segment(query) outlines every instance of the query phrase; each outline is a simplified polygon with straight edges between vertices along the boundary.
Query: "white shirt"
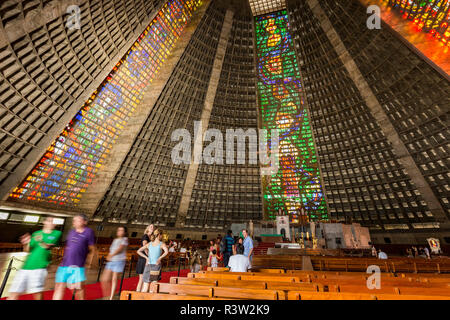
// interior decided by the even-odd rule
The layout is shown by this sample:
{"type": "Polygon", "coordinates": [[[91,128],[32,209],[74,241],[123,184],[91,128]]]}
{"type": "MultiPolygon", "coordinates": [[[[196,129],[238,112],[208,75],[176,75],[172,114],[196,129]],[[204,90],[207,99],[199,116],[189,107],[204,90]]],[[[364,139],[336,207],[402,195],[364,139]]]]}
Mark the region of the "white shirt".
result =
{"type": "Polygon", "coordinates": [[[251,267],[250,261],[248,257],[241,255],[237,254],[239,255],[234,255],[230,257],[228,265],[231,269],[229,270],[232,272],[247,272],[251,267]]]}
{"type": "Polygon", "coordinates": [[[387,254],[383,252],[379,252],[378,257],[380,259],[388,259],[388,258],[387,254]]]}
{"type": "MultiPolygon", "coordinates": [[[[121,245],[128,246],[128,239],[125,237],[121,237],[123,238],[118,238],[114,239],[110,247],[109,252],[111,254],[115,252],[121,245]]],[[[126,257],[127,251],[126,247],[122,252],[116,255],[111,258],[111,261],[121,261],[126,260],[127,256],[126,257]]]]}
{"type": "Polygon", "coordinates": [[[169,252],[175,252],[175,251],[174,247],[170,247],[169,250],[169,252]]]}
{"type": "Polygon", "coordinates": [[[185,248],[181,248],[180,251],[180,253],[184,253],[188,250],[185,248]]]}

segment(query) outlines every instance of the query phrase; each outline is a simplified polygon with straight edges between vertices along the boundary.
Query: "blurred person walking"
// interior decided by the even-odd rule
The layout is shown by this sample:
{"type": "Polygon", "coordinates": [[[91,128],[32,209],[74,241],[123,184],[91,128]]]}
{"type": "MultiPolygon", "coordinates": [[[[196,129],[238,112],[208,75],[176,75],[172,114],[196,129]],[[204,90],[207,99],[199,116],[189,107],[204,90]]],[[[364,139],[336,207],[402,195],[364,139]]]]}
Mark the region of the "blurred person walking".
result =
{"type": "Polygon", "coordinates": [[[105,297],[109,294],[109,300],[113,300],[114,295],[116,290],[117,282],[119,276],[124,270],[126,263],[126,255],[128,243],[127,232],[127,228],[124,226],[122,226],[117,229],[116,237],[112,243],[109,250],[109,254],[107,257],[107,263],[101,278],[101,282],[103,293],[105,297]]]}
{"type": "Polygon", "coordinates": [[[95,245],[95,235],[93,230],[87,227],[88,219],[86,215],[82,214],[77,214],[73,219],[73,229],[69,231],[66,240],[66,245],[62,262],[58,268],[55,277],[55,286],[53,300],[62,300],[66,287],[76,291],[77,300],[84,300],[85,296],[84,284],[87,279],[86,276],[86,269],[91,269],[92,261],[96,252],[95,245]]]}
{"type": "Polygon", "coordinates": [[[44,218],[43,225],[43,229],[35,232],[31,236],[27,233],[20,238],[21,242],[24,246],[24,251],[30,252],[26,259],[22,269],[18,271],[9,290],[10,292],[8,300],[17,300],[22,293],[26,293],[33,294],[35,300],[42,300],[45,283],[48,273],[47,268],[51,261],[51,249],[59,243],[62,234],[59,230],[54,230],[55,226],[53,217],[48,216],[44,218]]]}

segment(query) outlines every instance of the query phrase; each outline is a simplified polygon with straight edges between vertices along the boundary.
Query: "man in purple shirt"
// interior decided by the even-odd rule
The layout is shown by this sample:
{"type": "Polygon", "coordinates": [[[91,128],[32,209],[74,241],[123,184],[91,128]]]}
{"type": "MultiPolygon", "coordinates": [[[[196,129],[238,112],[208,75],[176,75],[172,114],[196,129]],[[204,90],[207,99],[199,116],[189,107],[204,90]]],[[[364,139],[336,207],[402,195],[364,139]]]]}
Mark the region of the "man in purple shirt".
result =
{"type": "Polygon", "coordinates": [[[86,281],[85,268],[90,268],[91,266],[95,251],[95,236],[93,230],[86,226],[88,221],[87,216],[83,214],[78,214],[73,219],[73,229],[69,231],[66,240],[66,245],[62,262],[56,273],[55,280],[55,288],[53,298],[53,300],[60,300],[63,298],[66,286],[70,289],[77,289],[77,300],[84,300],[84,281],[86,281]]]}

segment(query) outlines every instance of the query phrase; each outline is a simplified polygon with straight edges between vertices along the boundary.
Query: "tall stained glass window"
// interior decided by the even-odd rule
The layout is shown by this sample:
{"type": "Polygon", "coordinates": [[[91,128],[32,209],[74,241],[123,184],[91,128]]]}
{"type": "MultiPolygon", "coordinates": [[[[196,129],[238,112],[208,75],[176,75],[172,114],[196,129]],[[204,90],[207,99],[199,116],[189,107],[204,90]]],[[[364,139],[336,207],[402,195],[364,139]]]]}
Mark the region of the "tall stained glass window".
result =
{"type": "Polygon", "coordinates": [[[96,173],[105,161],[119,135],[126,126],[129,119],[142,99],[144,90],[153,80],[173,48],[192,15],[202,2],[201,0],[168,0],[124,57],[113,69],[96,92],[92,94],[90,98],[48,149],[43,157],[21,184],[12,193],[9,198],[30,201],[38,201],[52,204],[74,206],[79,202],[82,195],[91,183],[96,173]]]}
{"type": "Polygon", "coordinates": [[[278,214],[289,215],[292,223],[301,220],[327,220],[328,216],[322,188],[319,169],[309,116],[304,104],[300,74],[290,33],[287,12],[283,10],[275,13],[255,17],[256,31],[258,79],[258,87],[262,120],[262,128],[268,130],[277,129],[279,133],[279,169],[277,173],[263,178],[264,208],[268,217],[273,219],[278,214]]]}

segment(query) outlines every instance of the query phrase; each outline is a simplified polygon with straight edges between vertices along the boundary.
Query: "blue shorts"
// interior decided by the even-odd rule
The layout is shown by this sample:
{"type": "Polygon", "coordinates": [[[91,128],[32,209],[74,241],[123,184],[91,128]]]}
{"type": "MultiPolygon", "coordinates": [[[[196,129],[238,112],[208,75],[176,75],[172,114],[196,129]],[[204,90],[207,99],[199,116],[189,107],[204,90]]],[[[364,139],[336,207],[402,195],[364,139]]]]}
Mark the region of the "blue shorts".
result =
{"type": "Polygon", "coordinates": [[[111,261],[107,262],[105,268],[117,273],[122,273],[124,270],[126,263],[125,259],[121,261],[111,261]]]}
{"type": "Polygon", "coordinates": [[[73,284],[82,282],[86,281],[85,271],[85,267],[67,266],[60,266],[57,270],[55,277],[55,283],[62,283],[73,284]]]}

